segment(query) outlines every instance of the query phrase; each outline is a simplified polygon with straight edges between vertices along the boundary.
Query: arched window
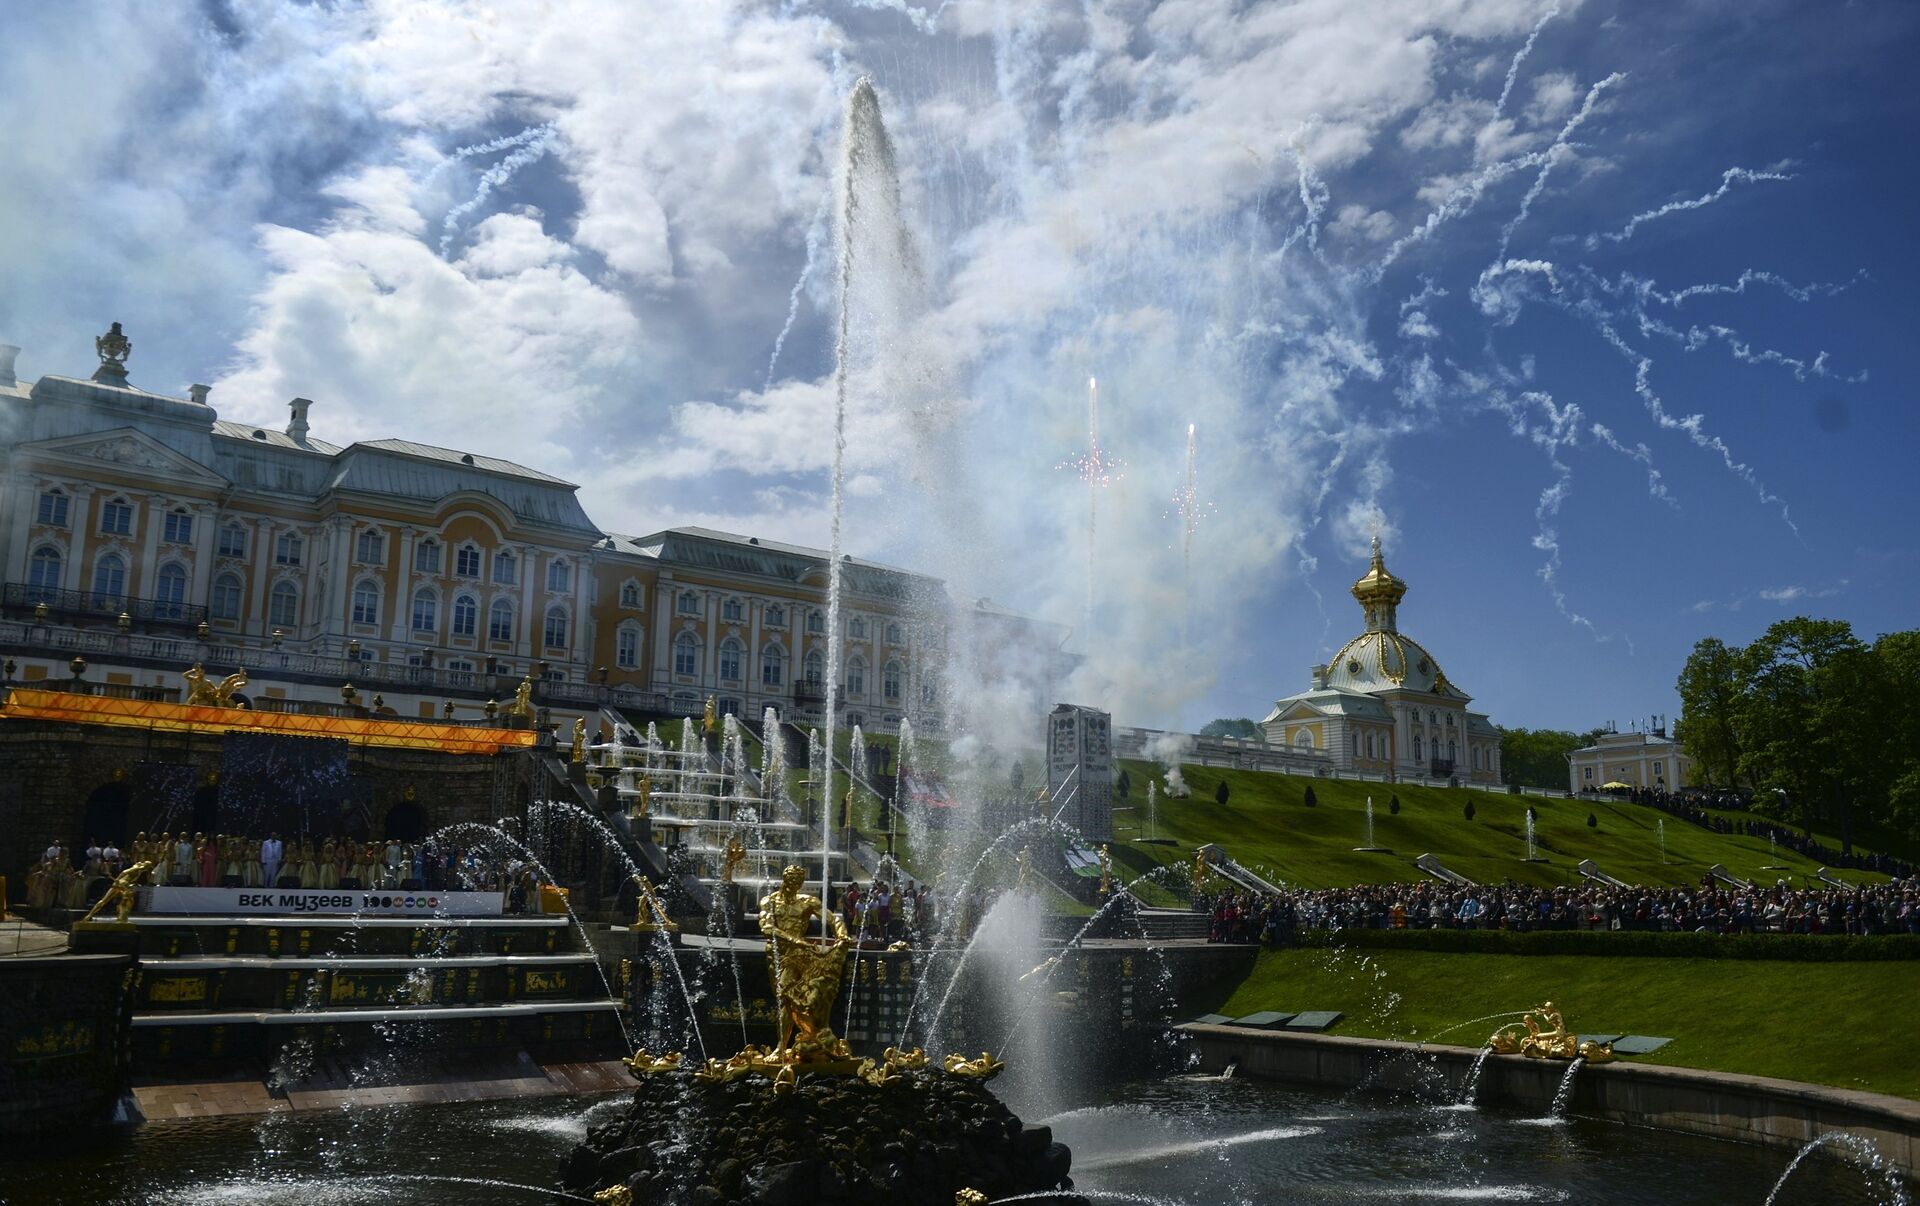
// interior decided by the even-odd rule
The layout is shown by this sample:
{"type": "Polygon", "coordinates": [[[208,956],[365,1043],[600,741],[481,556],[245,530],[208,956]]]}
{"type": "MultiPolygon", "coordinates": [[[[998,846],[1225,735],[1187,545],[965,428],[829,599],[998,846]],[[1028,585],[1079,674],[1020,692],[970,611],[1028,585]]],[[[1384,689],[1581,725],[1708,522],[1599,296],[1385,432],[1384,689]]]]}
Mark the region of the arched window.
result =
{"type": "Polygon", "coordinates": [[[738,597],[729,597],[722,603],[722,618],[727,621],[738,622],[744,619],[744,605],[738,597]]]}
{"type": "Polygon", "coordinates": [[[850,696],[864,696],[867,665],[863,657],[855,656],[849,660],[847,672],[847,691],[850,696]]]}
{"type": "Polygon", "coordinates": [[[131,527],[132,507],[124,498],[114,498],[104,504],[101,512],[100,533],[110,535],[129,535],[131,527]]]}
{"type": "Polygon", "coordinates": [[[744,650],[740,641],[730,637],[723,641],[719,648],[719,675],[722,681],[737,682],[742,680],[742,657],[744,650]]]}
{"type": "Polygon", "coordinates": [[[437,594],[429,588],[421,588],[415,592],[412,603],[411,630],[417,633],[430,633],[438,630],[438,601],[437,594]]]}
{"type": "Polygon", "coordinates": [[[182,545],[192,544],[193,534],[193,518],[184,508],[177,508],[165,515],[163,526],[163,540],[167,543],[182,545]]]}
{"type": "Polygon", "coordinates": [[[1316,748],[1312,731],[1304,728],[1297,732],[1294,743],[1296,748],[1309,749],[1316,748]]]}
{"type": "Polygon", "coordinates": [[[1366,736],[1366,755],[1368,759],[1372,759],[1376,758],[1376,754],[1375,733],[1369,732],[1366,736]]]}
{"type": "Polygon", "coordinates": [[[502,550],[494,554],[493,580],[496,584],[511,585],[517,581],[517,565],[515,556],[511,551],[502,550]]]}
{"type": "Polygon", "coordinates": [[[452,635],[459,637],[473,638],[476,634],[478,609],[476,600],[470,594],[460,594],[454,599],[452,609],[452,635]]]}
{"type": "Polygon", "coordinates": [[[1350,733],[1350,756],[1354,757],[1358,757],[1359,753],[1359,738],[1357,733],[1350,733]]]}
{"type": "Polygon", "coordinates": [[[51,600],[53,592],[61,588],[63,564],[60,552],[52,546],[42,546],[34,550],[30,560],[29,577],[31,601],[36,603],[51,600]]]}
{"type": "Polygon", "coordinates": [[[785,652],[779,644],[770,643],[763,649],[761,672],[762,686],[776,688],[781,686],[784,680],[784,670],[785,652]]]}
{"type": "Polygon", "coordinates": [[[922,678],[921,691],[921,703],[923,707],[933,707],[939,699],[940,684],[938,677],[932,674],[927,674],[922,678]]]}
{"type": "Polygon", "coordinates": [[[764,616],[764,621],[767,627],[774,628],[784,628],[786,624],[785,608],[779,605],[773,605],[766,608],[764,616]]]}
{"type": "Polygon", "coordinates": [[[440,572],[441,545],[431,537],[422,539],[414,545],[414,568],[417,573],[436,574],[440,572]]]}
{"type": "Polygon", "coordinates": [[[480,549],[470,542],[457,547],[455,559],[455,572],[458,577],[479,579],[481,573],[482,558],[480,549]]]}
{"type": "Polygon", "coordinates": [[[119,610],[125,592],[126,582],[126,562],[117,554],[109,554],[100,558],[97,563],[93,583],[93,607],[104,610],[119,610]]]}
{"type": "Polygon", "coordinates": [[[896,701],[901,698],[902,686],[902,664],[896,659],[891,659],[885,663],[883,670],[883,695],[887,701],[896,701]]]}
{"type": "Polygon", "coordinates": [[[674,641],[674,674],[681,676],[694,676],[698,675],[701,650],[701,642],[695,634],[690,632],[682,632],[674,641]]]}
{"type": "Polygon", "coordinates": [[[571,591],[571,579],[570,566],[568,562],[556,559],[549,562],[547,574],[547,590],[551,593],[562,594],[571,591]]]}
{"type": "Polygon", "coordinates": [[[699,615],[702,610],[700,599],[698,595],[691,591],[682,591],[678,597],[678,611],[683,614],[694,615],[699,615]]]}
{"type": "Polygon", "coordinates": [[[640,589],[637,583],[629,581],[622,585],[619,598],[620,605],[624,607],[640,607],[640,589]]]}
{"type": "Polygon", "coordinates": [[[854,617],[848,621],[848,638],[855,640],[867,640],[867,623],[865,619],[860,617],[854,617]]]}
{"type": "Polygon", "coordinates": [[[806,654],[804,665],[804,677],[807,685],[816,689],[820,688],[823,683],[823,676],[824,660],[819,650],[815,649],[806,654]]]}
{"type": "Polygon", "coordinates": [[[616,634],[616,665],[625,669],[633,669],[638,667],[641,632],[637,627],[630,624],[619,627],[616,634]]]}
{"type": "Polygon", "coordinates": [[[548,609],[545,615],[543,630],[543,641],[547,648],[563,649],[568,646],[568,615],[566,609],[556,606],[548,609]]]}
{"type": "Polygon", "coordinates": [[[288,531],[280,534],[275,543],[275,563],[284,566],[298,566],[302,564],[303,552],[303,540],[298,534],[288,531]]]}
{"type": "Polygon", "coordinates": [[[228,523],[221,528],[217,546],[217,555],[223,557],[245,558],[247,549],[247,533],[245,528],[236,523],[228,523]]]}
{"type": "Polygon", "coordinates": [[[902,643],[902,627],[897,623],[888,623],[885,628],[885,640],[887,644],[897,645],[902,643]]]}
{"type": "Polygon", "coordinates": [[[373,529],[362,529],[356,538],[355,561],[367,564],[384,564],[385,539],[382,533],[373,529]]]}
{"type": "Polygon", "coordinates": [[[513,607],[506,599],[495,600],[489,611],[489,640],[496,642],[509,642],[513,641],[514,623],[513,607]]]}
{"type": "Polygon", "coordinates": [[[236,621],[240,618],[242,602],[242,585],[239,576],[231,572],[225,572],[216,577],[213,584],[210,602],[211,617],[217,620],[236,621]]]}
{"type": "Polygon", "coordinates": [[[56,487],[39,495],[37,521],[40,525],[63,528],[68,525],[69,500],[67,495],[56,487]]]}
{"type": "Polygon", "coordinates": [[[1447,747],[1448,752],[1447,759],[1449,763],[1455,762],[1457,758],[1456,747],[1456,742],[1449,740],[1447,747]]]}
{"type": "Polygon", "coordinates": [[[380,599],[378,587],[372,581],[362,580],[355,585],[352,595],[351,614],[352,623],[362,625],[377,625],[379,621],[379,603],[380,599]]]}
{"type": "Polygon", "coordinates": [[[269,608],[269,624],[274,627],[289,628],[297,626],[298,608],[298,588],[292,583],[285,580],[276,584],[270,593],[269,608]]]}
{"type": "Polygon", "coordinates": [[[186,571],[178,562],[168,562],[159,569],[155,584],[156,618],[179,620],[185,615],[184,606],[188,583],[186,571]]]}
{"type": "Polygon", "coordinates": [[[809,612],[807,619],[807,632],[812,633],[823,633],[825,629],[825,614],[817,609],[809,612]]]}
{"type": "Polygon", "coordinates": [[[1415,761],[1419,761],[1423,755],[1423,740],[1421,736],[1417,734],[1413,738],[1413,756],[1415,761]]]}

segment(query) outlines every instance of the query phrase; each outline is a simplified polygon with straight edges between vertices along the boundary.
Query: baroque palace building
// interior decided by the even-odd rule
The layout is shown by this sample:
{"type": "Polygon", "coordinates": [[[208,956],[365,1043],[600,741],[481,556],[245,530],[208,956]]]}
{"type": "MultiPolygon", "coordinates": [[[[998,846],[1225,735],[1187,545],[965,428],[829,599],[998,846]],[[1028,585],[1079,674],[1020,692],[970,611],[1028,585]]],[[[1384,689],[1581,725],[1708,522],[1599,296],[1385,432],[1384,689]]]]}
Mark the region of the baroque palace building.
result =
{"type": "Polygon", "coordinates": [[[1376,536],[1369,571],[1351,588],[1365,615],[1365,630],[1344,645],[1327,664],[1312,667],[1310,689],[1278,700],[1262,724],[1269,744],[1323,757],[1334,772],[1393,779],[1409,778],[1500,783],[1500,735],[1486,715],[1467,709],[1472,699],[1449,679],[1430,652],[1398,630],[1397,607],[1407,593],[1407,583],[1388,572],[1376,536]]]}
{"type": "MultiPolygon", "coordinates": [[[[767,705],[802,725],[825,719],[828,555],[819,551],[694,527],[630,536],[605,532],[581,507],[574,484],[509,461],[391,438],[337,446],[312,435],[309,400],[294,398],[288,424],[278,431],[220,419],[199,384],[183,400],[134,387],[126,374],[131,346],[117,325],[97,341],[102,364],[89,380],[48,374],[29,384],[15,377],[16,348],[0,347],[0,648],[17,683],[84,675],[101,689],[155,699],[183,699],[181,671],[199,661],[212,672],[244,668],[252,706],[281,709],[341,702],[347,684],[399,717],[477,719],[489,700],[507,699],[524,675],[537,680],[536,700],[561,719],[606,707],[687,715],[713,695],[722,711],[758,716],[767,705]]],[[[949,642],[1035,657],[1033,689],[1045,693],[1064,665],[1064,630],[1028,621],[983,601],[953,604],[938,579],[850,557],[843,559],[841,721],[890,731],[904,718],[936,728],[949,642]]]]}

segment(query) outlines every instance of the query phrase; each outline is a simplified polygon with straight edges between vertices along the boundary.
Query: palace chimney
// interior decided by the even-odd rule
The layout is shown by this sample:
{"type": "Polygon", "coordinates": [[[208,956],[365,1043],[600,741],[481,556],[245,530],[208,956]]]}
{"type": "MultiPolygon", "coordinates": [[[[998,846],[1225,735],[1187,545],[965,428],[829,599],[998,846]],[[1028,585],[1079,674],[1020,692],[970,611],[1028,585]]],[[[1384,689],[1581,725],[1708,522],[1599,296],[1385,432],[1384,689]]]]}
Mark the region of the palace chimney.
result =
{"type": "Polygon", "coordinates": [[[188,390],[190,401],[200,405],[209,405],[208,398],[210,394],[211,386],[203,384],[191,384],[188,390]]]}
{"type": "Polygon", "coordinates": [[[291,419],[284,433],[296,441],[303,441],[307,439],[309,430],[308,413],[313,403],[308,399],[296,397],[290,401],[291,419]]]}
{"type": "Polygon", "coordinates": [[[0,386],[11,386],[17,384],[16,369],[16,360],[21,349],[17,346],[9,344],[0,344],[0,386]]]}
{"type": "Polygon", "coordinates": [[[1329,667],[1323,664],[1312,666],[1311,677],[1311,688],[1317,690],[1327,689],[1328,684],[1329,667]]]}

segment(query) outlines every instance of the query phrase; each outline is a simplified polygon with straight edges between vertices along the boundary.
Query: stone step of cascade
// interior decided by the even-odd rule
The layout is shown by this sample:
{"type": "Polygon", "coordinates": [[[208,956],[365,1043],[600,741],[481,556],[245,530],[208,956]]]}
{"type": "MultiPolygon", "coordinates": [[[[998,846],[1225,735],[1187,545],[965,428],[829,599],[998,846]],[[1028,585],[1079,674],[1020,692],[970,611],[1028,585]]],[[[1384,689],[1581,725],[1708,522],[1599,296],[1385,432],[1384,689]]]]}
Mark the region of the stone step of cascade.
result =
{"type": "Polygon", "coordinates": [[[1137,914],[1147,938],[1167,940],[1184,939],[1205,939],[1209,935],[1210,921],[1206,914],[1177,910],[1139,909],[1137,914]]]}
{"type": "Polygon", "coordinates": [[[136,989],[136,1009],[169,1015],[206,1010],[293,1010],[316,1007],[445,1006],[606,998],[608,986],[591,954],[525,956],[459,956],[433,959],[363,957],[274,959],[255,956],[207,956],[141,959],[142,976],[136,989]]]}
{"type": "Polygon", "coordinates": [[[108,948],[138,951],[142,958],[260,957],[264,959],[402,956],[425,959],[459,956],[556,955],[579,953],[578,934],[565,914],[473,917],[314,915],[284,916],[208,916],[177,914],[135,914],[131,930],[76,932],[75,949],[108,948]]]}

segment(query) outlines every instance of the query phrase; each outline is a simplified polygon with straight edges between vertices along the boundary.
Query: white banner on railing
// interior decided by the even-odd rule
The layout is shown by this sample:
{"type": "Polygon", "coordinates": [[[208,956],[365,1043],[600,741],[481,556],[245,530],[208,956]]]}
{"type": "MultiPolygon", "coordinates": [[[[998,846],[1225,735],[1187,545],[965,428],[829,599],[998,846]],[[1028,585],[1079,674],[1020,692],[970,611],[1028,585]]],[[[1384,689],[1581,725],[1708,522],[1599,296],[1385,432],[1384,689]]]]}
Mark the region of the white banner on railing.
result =
{"type": "Polygon", "coordinates": [[[503,913],[503,897],[500,892],[252,888],[205,888],[160,886],[143,890],[139,911],[150,913],[261,916],[317,914],[496,916],[503,913]]]}

